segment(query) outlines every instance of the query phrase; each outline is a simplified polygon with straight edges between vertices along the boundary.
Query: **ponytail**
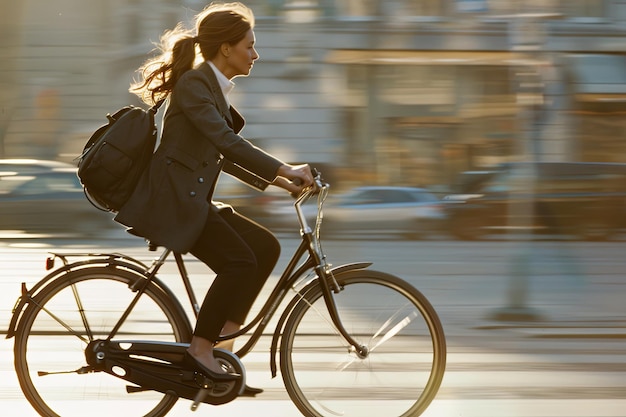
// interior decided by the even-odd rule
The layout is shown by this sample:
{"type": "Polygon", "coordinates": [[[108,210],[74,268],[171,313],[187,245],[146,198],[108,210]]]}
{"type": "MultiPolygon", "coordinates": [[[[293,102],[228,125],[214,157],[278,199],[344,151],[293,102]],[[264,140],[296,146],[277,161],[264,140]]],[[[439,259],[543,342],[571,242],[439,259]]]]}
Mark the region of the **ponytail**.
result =
{"type": "Polygon", "coordinates": [[[179,78],[187,71],[193,68],[196,58],[196,47],[197,39],[179,25],[174,30],[166,32],[162,37],[158,48],[161,52],[159,55],[146,61],[138,70],[143,80],[132,83],[129,91],[135,94],[147,104],[152,105],[166,98],[170,94],[179,78]]]}

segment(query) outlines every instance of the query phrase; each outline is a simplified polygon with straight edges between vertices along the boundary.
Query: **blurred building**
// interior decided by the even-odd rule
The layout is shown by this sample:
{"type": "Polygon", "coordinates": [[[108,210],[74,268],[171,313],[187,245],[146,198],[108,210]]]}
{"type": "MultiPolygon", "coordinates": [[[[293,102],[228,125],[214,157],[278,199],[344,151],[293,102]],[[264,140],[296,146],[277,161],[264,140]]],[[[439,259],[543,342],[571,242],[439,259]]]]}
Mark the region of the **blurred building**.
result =
{"type": "MultiPolygon", "coordinates": [[[[510,160],[624,161],[626,151],[626,2],[619,0],[244,0],[257,14],[257,46],[261,57],[249,79],[238,78],[233,100],[248,121],[244,134],[284,159],[334,165],[341,178],[357,182],[444,186],[460,171],[510,160]]],[[[104,122],[105,113],[127,103],[140,104],[126,91],[134,74],[164,30],[189,19],[208,2],[193,0],[69,0],[12,2],[3,0],[2,30],[0,75],[2,110],[0,117],[0,156],[37,156],[68,160],[77,155],[90,132],[104,122]]]]}

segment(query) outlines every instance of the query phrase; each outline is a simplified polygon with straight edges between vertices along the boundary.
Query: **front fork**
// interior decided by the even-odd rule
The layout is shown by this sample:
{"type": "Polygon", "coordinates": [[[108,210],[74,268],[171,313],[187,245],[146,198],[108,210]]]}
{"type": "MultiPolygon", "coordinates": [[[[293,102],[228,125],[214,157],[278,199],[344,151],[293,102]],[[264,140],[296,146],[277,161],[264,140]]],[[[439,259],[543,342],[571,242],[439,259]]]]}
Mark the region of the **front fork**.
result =
{"type": "Polygon", "coordinates": [[[326,271],[325,268],[319,267],[317,272],[325,303],[333,323],[339,332],[351,346],[351,351],[355,353],[359,358],[363,359],[367,357],[369,353],[367,346],[361,344],[352,337],[345,328],[340,318],[334,298],[333,293],[338,293],[344,289],[339,286],[331,270],[326,271]]]}
{"type": "MultiPolygon", "coordinates": [[[[327,306],[332,316],[333,322],[342,335],[351,346],[351,351],[354,351],[358,356],[366,357],[369,353],[367,347],[359,344],[350,336],[341,322],[332,293],[331,286],[327,281],[332,278],[332,285],[337,292],[342,290],[334,277],[348,271],[365,269],[373,264],[370,262],[358,262],[338,266],[324,272],[320,276],[327,277],[321,281],[327,282],[322,288],[327,306]]],[[[317,285],[319,280],[310,283],[297,294],[289,303],[283,312],[276,326],[273,336],[270,351],[270,367],[272,378],[276,377],[277,373],[277,367],[276,356],[278,349],[278,345],[287,321],[295,307],[306,299],[306,294],[317,285]]]]}
{"type": "Polygon", "coordinates": [[[318,277],[325,303],[333,323],[339,332],[352,347],[352,350],[361,358],[367,357],[368,353],[367,347],[357,342],[347,331],[341,321],[333,295],[333,293],[340,293],[342,289],[335,278],[334,273],[327,262],[318,239],[311,230],[303,235],[304,240],[308,243],[310,256],[316,266],[314,269],[318,277]]]}

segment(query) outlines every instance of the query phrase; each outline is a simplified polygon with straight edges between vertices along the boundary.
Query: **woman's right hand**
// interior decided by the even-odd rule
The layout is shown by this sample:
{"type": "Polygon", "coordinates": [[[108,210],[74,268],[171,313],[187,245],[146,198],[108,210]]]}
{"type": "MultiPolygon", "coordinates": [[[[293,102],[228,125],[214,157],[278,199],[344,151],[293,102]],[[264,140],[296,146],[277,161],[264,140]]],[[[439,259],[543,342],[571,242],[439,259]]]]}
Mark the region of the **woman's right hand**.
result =
{"type": "Polygon", "coordinates": [[[283,177],[287,179],[296,187],[298,192],[307,187],[313,185],[314,178],[309,165],[308,164],[296,165],[284,164],[279,168],[278,172],[278,176],[283,177]]]}
{"type": "Polygon", "coordinates": [[[312,185],[314,179],[309,165],[305,164],[296,166],[288,164],[284,164],[279,169],[276,177],[272,184],[287,190],[294,198],[300,195],[304,189],[312,185]]]}

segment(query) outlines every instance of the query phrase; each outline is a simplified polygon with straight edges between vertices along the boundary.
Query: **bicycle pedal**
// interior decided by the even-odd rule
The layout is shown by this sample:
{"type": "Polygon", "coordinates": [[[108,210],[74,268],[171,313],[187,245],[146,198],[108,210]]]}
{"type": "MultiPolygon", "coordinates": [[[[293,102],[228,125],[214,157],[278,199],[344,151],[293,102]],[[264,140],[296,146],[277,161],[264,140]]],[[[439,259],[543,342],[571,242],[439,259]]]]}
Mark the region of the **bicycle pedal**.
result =
{"type": "Polygon", "coordinates": [[[193,402],[190,408],[191,410],[192,411],[196,411],[201,403],[203,402],[206,397],[209,393],[208,389],[203,388],[198,391],[198,392],[194,398],[193,402]]]}
{"type": "Polygon", "coordinates": [[[126,388],[127,393],[131,394],[133,393],[137,393],[141,392],[150,391],[150,389],[138,386],[133,386],[127,385],[126,388]]]}

